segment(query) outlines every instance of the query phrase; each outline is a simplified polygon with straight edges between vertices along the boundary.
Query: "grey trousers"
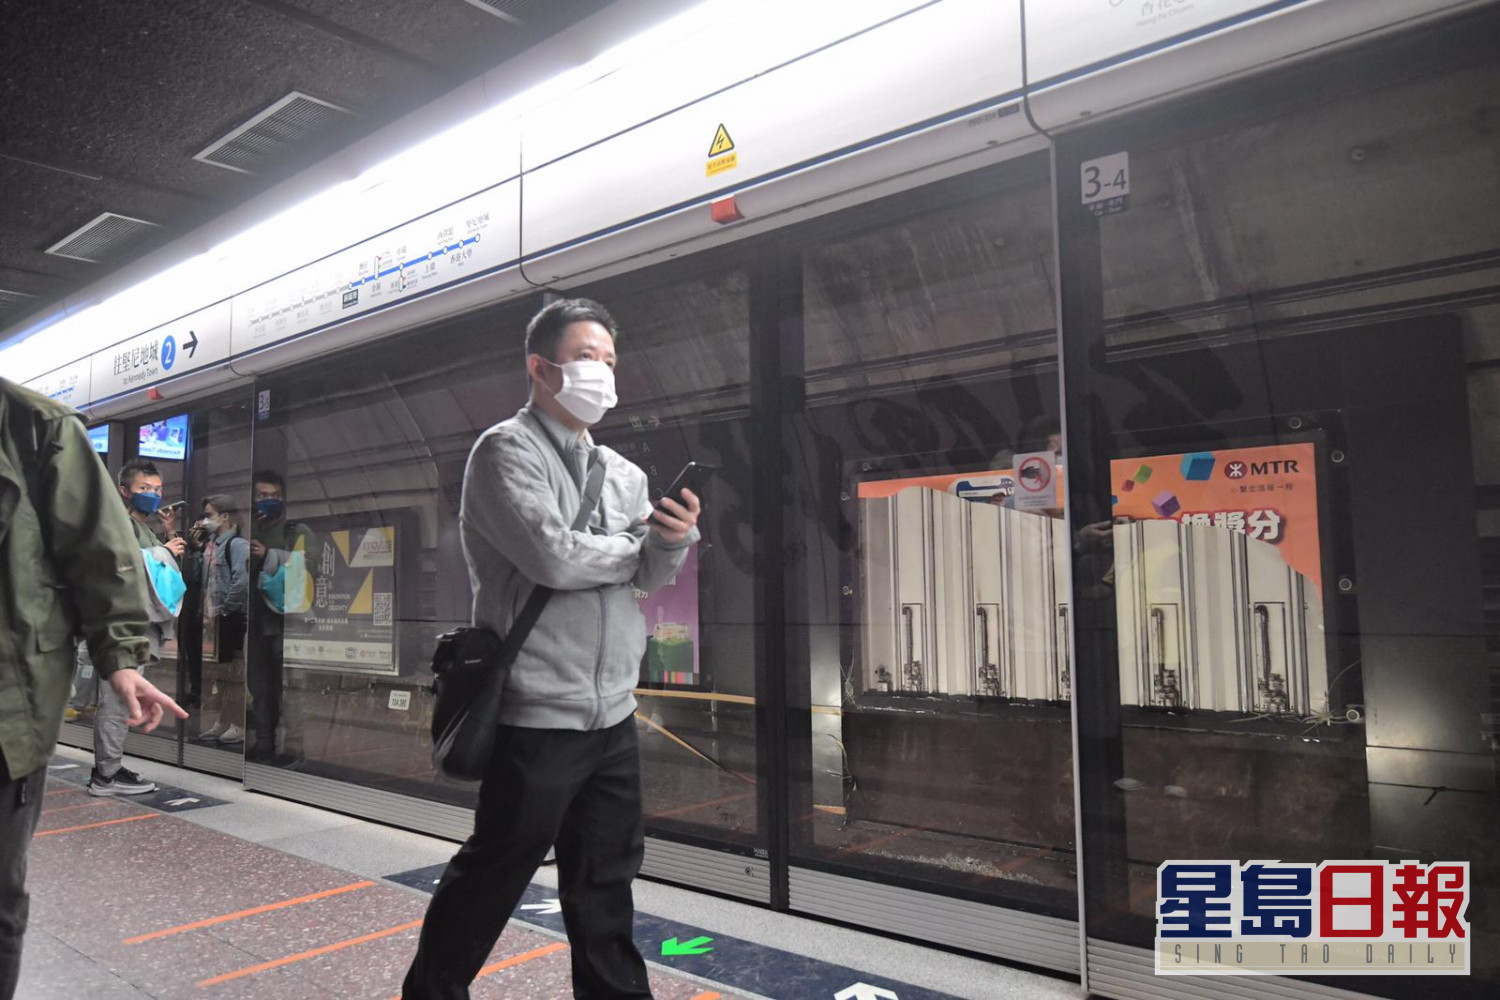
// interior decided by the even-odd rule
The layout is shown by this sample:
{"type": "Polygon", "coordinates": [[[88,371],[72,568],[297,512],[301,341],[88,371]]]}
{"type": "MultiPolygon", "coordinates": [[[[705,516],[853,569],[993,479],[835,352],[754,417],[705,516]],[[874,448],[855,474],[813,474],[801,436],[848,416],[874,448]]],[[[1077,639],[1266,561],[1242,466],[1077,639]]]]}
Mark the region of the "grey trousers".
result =
{"type": "Polygon", "coordinates": [[[0,755],[0,1000],[9,1000],[13,997],[19,976],[23,938],[29,914],[29,898],[25,890],[28,848],[40,817],[47,773],[44,767],[20,779],[11,780],[0,755]]]}
{"type": "MultiPolygon", "coordinates": [[[[111,779],[123,764],[126,735],[128,731],[128,708],[108,682],[96,674],[97,692],[97,706],[93,729],[95,769],[102,778],[111,779]]],[[[147,669],[143,666],[138,671],[144,676],[147,669]]]]}

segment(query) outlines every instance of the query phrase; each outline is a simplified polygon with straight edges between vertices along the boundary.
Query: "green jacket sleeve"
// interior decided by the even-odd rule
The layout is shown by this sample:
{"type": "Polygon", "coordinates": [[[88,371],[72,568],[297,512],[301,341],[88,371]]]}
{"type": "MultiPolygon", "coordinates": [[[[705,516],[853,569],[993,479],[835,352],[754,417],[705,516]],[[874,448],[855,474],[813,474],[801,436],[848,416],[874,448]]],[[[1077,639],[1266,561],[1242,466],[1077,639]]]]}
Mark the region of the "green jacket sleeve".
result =
{"type": "Polygon", "coordinates": [[[131,524],[107,471],[95,454],[80,420],[73,416],[52,420],[40,460],[40,502],[36,504],[39,515],[45,518],[55,567],[66,583],[79,616],[94,668],[105,678],[118,669],[137,667],[148,658],[146,593],[140,554],[131,524]]]}

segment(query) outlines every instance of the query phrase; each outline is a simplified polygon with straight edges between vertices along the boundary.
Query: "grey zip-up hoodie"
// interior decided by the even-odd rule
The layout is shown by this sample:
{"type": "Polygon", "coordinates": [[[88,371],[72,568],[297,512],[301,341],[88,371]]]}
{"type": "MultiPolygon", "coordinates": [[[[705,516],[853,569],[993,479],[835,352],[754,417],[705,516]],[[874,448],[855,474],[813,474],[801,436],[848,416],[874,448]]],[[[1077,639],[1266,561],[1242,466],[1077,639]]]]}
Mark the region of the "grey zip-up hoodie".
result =
{"type": "Polygon", "coordinates": [[[637,706],[633,695],[646,647],[646,628],[633,591],[650,592],[674,577],[699,532],[680,545],[666,545],[644,521],[652,510],[644,471],[608,447],[595,446],[587,433],[582,439],[530,404],[482,434],[470,452],[464,477],[460,520],[461,536],[474,594],[473,622],[505,636],[536,582],[554,588],[554,593],[513,663],[502,705],[501,722],[512,726],[582,730],[607,728],[628,718],[637,706]],[[595,451],[606,470],[600,500],[586,531],[572,531],[590,458],[595,451]]]}

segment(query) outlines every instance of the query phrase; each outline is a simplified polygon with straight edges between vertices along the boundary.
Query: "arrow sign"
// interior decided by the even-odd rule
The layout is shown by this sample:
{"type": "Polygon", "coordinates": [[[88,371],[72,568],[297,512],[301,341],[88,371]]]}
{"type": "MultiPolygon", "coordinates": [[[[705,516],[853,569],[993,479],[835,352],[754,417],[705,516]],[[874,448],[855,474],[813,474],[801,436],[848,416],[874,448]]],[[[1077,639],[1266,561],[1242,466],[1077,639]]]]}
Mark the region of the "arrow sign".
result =
{"type": "Polygon", "coordinates": [[[891,991],[861,982],[847,988],[835,995],[835,1000],[899,1000],[898,995],[891,991]]]}
{"type": "Polygon", "coordinates": [[[552,898],[539,903],[525,904],[520,907],[521,910],[534,911],[539,915],[545,915],[561,913],[560,899],[552,898]]]}
{"type": "Polygon", "coordinates": [[[663,942],[661,954],[664,956],[702,955],[714,950],[709,943],[714,938],[706,936],[700,936],[690,941],[680,943],[677,937],[673,937],[663,942]]]}
{"type": "Polygon", "coordinates": [[[182,346],[187,352],[190,358],[194,356],[197,347],[199,342],[195,331],[189,330],[189,339],[185,341],[182,346]]]}
{"type": "Polygon", "coordinates": [[[201,799],[195,798],[180,798],[165,802],[165,805],[172,806],[181,806],[189,804],[195,804],[201,802],[201,799]]]}

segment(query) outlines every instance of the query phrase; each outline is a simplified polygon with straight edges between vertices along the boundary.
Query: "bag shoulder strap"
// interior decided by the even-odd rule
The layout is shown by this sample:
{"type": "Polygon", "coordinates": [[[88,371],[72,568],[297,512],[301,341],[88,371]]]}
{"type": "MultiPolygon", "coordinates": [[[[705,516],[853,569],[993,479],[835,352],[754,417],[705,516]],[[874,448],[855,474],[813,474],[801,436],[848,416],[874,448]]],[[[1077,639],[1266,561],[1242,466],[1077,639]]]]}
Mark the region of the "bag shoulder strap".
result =
{"type": "MultiPolygon", "coordinates": [[[[538,619],[553,592],[552,588],[537,584],[533,588],[526,602],[503,641],[496,658],[499,663],[507,665],[512,662],[538,619]]],[[[597,449],[591,458],[589,470],[579,509],[572,525],[572,530],[581,531],[585,529],[599,500],[605,475],[605,467],[597,449]]]]}

